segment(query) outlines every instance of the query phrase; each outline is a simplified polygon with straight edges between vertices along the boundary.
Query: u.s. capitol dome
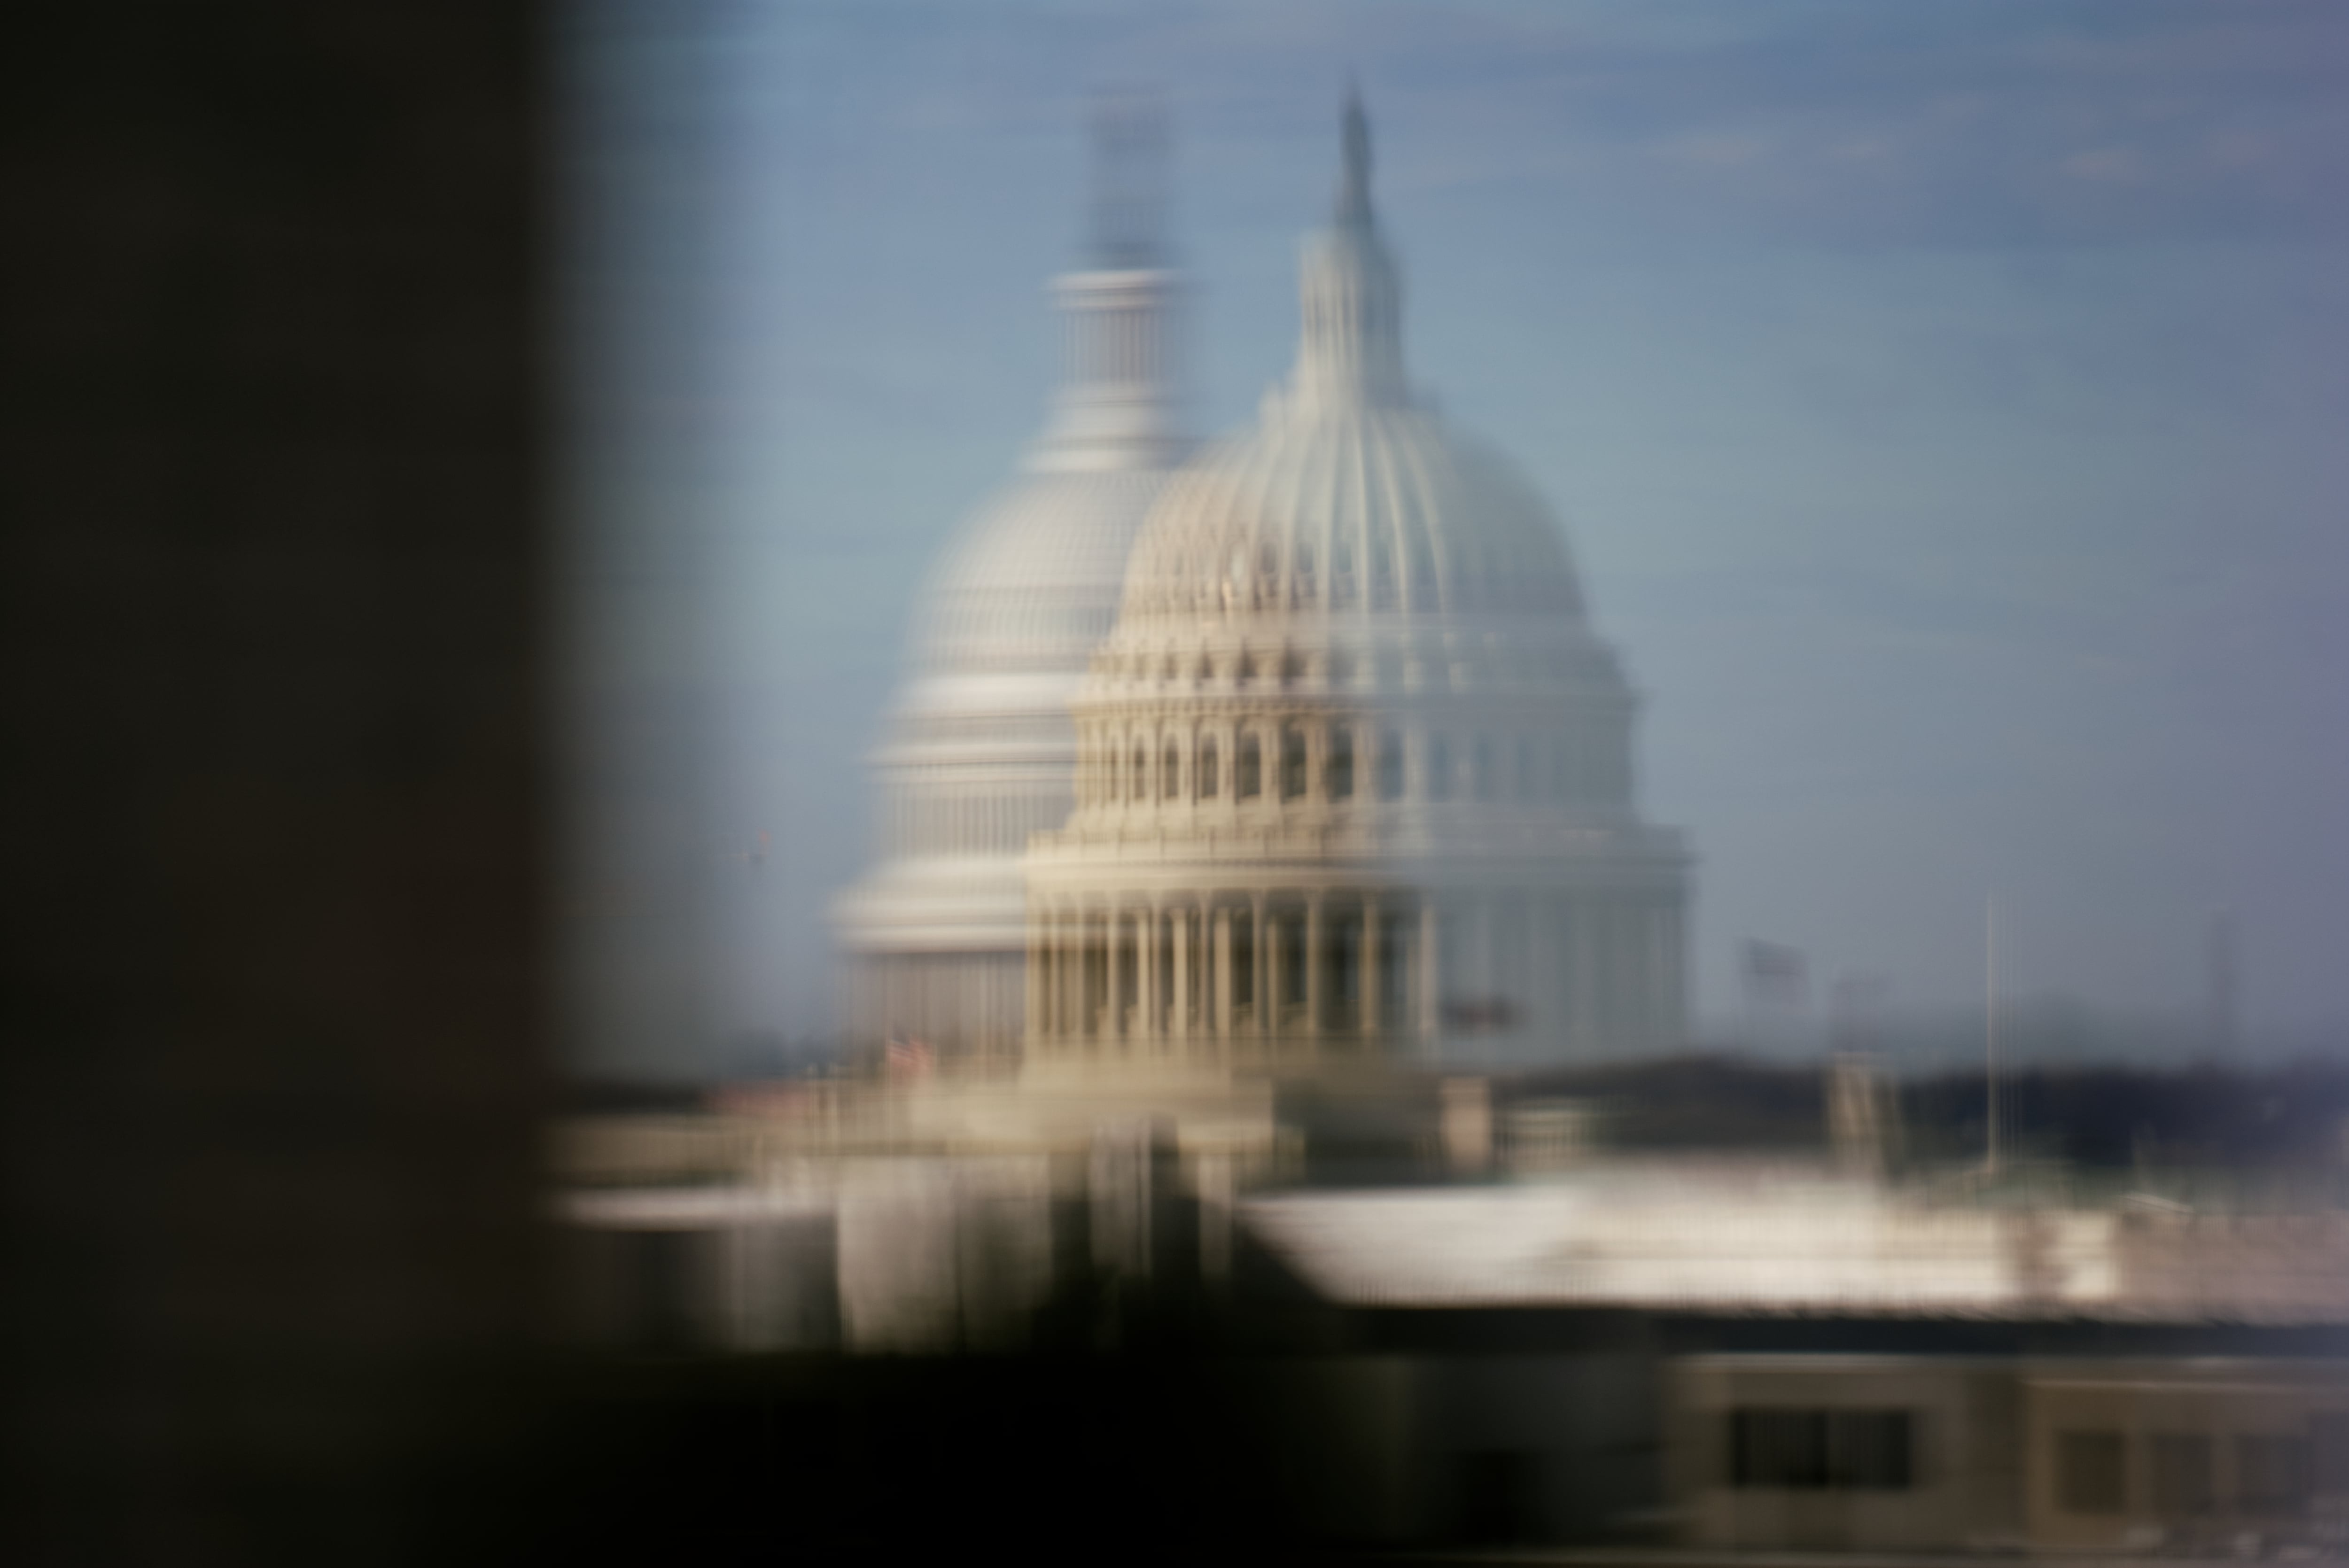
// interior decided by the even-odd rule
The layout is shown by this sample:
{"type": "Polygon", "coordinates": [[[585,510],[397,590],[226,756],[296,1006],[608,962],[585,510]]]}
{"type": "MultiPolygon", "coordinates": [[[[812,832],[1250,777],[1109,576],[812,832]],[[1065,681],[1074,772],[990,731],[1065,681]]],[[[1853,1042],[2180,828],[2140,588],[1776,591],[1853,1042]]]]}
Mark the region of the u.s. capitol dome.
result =
{"type": "Polygon", "coordinates": [[[1025,893],[1020,858],[1033,831],[1060,825],[1071,810],[1076,747],[1069,707],[1090,655],[1112,627],[1131,542],[1172,467],[1187,450],[1174,411],[1176,275],[1166,267],[1150,177],[1155,123],[1130,114],[1103,121],[1089,265],[1055,280],[1065,369],[1051,418],[1009,485],[973,514],[917,596],[906,678],[893,707],[886,738],[873,758],[878,851],[869,872],[834,903],[834,928],[847,960],[847,1022],[853,1040],[921,1042],[951,1057],[1015,1055],[1022,1035],[1025,893]]]}
{"type": "Polygon", "coordinates": [[[1634,800],[1634,696],[1612,652],[1592,629],[1562,533],[1546,504],[1505,459],[1450,428],[1408,383],[1402,355],[1400,281],[1371,208],[1368,129],[1350,101],[1337,212],[1304,251],[1299,359],[1253,428],[1208,447],[1165,484],[1132,548],[1117,619],[1074,696],[1077,799],[1064,824],[1036,836],[1029,858],[1028,1053],[1031,1068],[1151,1062],[1285,1068],[1351,1059],[1506,1067],[1656,1053],[1685,1035],[1687,856],[1677,834],[1644,823],[1634,800]]]}

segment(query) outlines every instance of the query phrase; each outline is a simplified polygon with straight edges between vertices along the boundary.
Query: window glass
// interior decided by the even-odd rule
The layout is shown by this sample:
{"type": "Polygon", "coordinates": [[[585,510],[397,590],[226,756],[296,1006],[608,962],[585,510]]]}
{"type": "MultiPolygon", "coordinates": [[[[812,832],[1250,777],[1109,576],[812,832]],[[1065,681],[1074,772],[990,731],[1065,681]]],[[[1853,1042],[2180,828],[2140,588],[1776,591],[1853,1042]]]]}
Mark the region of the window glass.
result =
{"type": "Polygon", "coordinates": [[[1170,800],[1179,799],[1180,756],[1175,743],[1168,742],[1163,756],[1161,789],[1162,798],[1170,800]]]}
{"type": "Polygon", "coordinates": [[[1915,1415],[1911,1410],[1894,1408],[1814,1408],[1775,1407],[1741,1407],[1730,1411],[1730,1481],[1733,1487],[1785,1490],[1907,1490],[1915,1484],[1915,1415]]]}
{"type": "Polygon", "coordinates": [[[1450,799],[1453,787],[1451,753],[1448,741],[1444,736],[1435,736],[1430,741],[1428,769],[1428,791],[1430,799],[1439,801],[1450,799]]]}
{"type": "Polygon", "coordinates": [[[1261,787],[1260,741],[1256,734],[1250,733],[1242,736],[1239,741],[1236,765],[1236,796],[1242,799],[1255,798],[1260,794],[1261,787]]]}
{"type": "Polygon", "coordinates": [[[2321,1413],[2311,1418],[2313,1461],[2313,1490],[2319,1494],[2333,1497],[2349,1496],[2349,1413],[2321,1413]]]}
{"type": "Polygon", "coordinates": [[[1340,726],[1331,733],[1326,772],[1329,798],[1335,801],[1350,799],[1354,789],[1353,770],[1354,761],[1352,730],[1340,726]]]}
{"type": "Polygon", "coordinates": [[[2057,1433],[2057,1478],[2059,1504],[2064,1511],[2085,1514],[2117,1514],[2127,1510],[2125,1435],[2116,1430],[2069,1430],[2057,1433]]]}
{"type": "Polygon", "coordinates": [[[1130,779],[1133,799],[1137,801],[1145,799],[1148,786],[1148,767],[1147,753],[1142,746],[1136,745],[1133,754],[1130,779]]]}
{"type": "Polygon", "coordinates": [[[1302,731],[1292,727],[1284,729],[1281,736],[1281,764],[1280,787],[1282,799],[1294,799],[1305,793],[1307,765],[1306,739],[1302,731]]]}
{"type": "Polygon", "coordinates": [[[2243,1513],[2268,1516],[2292,1516],[2305,1511],[2310,1490],[2311,1457],[2308,1439],[2296,1435],[2244,1434],[2235,1439],[2237,1505],[2243,1513]]]}
{"type": "Polygon", "coordinates": [[[1212,737],[1203,741],[1198,769],[1198,792],[1201,799],[1216,799],[1219,789],[1219,771],[1218,743],[1212,737]]]}
{"type": "Polygon", "coordinates": [[[2199,1516],[2212,1512],[2215,1501],[2213,1480],[2213,1444],[2209,1436],[2199,1434],[2156,1434],[2152,1439],[2153,1483],[2156,1505],[2168,1515],[2199,1516]]]}
{"type": "Polygon", "coordinates": [[[1378,790],[1381,799],[1398,799],[1403,792],[1404,769],[1403,750],[1401,737],[1392,730],[1381,734],[1379,743],[1378,771],[1378,790]]]}

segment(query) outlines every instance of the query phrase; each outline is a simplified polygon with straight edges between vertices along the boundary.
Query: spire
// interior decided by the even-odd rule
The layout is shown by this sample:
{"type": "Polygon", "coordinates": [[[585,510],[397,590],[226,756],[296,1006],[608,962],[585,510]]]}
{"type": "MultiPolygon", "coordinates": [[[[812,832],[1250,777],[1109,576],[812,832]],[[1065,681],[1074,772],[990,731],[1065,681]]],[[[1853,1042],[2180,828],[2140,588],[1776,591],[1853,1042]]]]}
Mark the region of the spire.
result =
{"type": "Polygon", "coordinates": [[[1318,410],[1407,400],[1401,352],[1399,278],[1374,218],[1370,188],[1371,163],[1369,127],[1358,91],[1350,84],[1341,117],[1341,170],[1332,224],[1307,242],[1300,279],[1301,334],[1298,365],[1290,385],[1297,407],[1318,410]]]}
{"type": "Polygon", "coordinates": [[[1102,97],[1096,101],[1092,128],[1093,179],[1086,264],[1096,271],[1153,270],[1164,265],[1166,128],[1163,106],[1154,95],[1132,91],[1102,97]]]}

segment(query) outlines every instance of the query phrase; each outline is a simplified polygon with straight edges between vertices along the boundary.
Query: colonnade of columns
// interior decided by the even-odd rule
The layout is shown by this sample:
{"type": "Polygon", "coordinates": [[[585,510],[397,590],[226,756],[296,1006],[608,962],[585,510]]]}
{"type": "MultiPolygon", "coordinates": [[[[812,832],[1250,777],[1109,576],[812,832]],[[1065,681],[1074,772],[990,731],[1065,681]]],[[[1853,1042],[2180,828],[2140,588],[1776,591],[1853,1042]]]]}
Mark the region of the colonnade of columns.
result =
{"type": "Polygon", "coordinates": [[[1030,1041],[1049,1055],[1077,1050],[1192,1056],[1275,1045],[1314,1052],[1341,1050],[1350,1043],[1495,1034],[1533,1038],[1568,1057],[1677,1047],[1685,1027],[1684,915],[1677,897],[1650,893],[1573,894],[1543,890],[1433,895],[1397,888],[1337,888],[1039,893],[1031,907],[1026,1005],[1030,1041]]]}

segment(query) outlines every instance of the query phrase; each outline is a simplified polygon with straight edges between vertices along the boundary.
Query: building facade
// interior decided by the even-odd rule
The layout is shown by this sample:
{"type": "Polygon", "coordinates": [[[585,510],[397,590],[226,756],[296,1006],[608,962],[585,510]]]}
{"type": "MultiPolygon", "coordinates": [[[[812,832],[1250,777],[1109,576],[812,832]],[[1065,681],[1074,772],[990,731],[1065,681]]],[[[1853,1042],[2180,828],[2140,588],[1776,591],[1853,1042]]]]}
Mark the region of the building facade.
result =
{"type": "Polygon", "coordinates": [[[1302,337],[1293,377],[1267,397],[1257,427],[1208,449],[1166,485],[1133,549],[1120,614],[1076,694],[1076,802],[1065,824],[1038,836],[1029,860],[1028,1051],[1030,1070],[1117,1063],[1275,1068],[1395,1059],[1501,1067],[1665,1052],[1686,1032],[1686,857],[1677,834],[1645,824],[1636,808],[1632,746],[1636,702],[1611,651],[1594,633],[1557,521],[1509,464],[1448,428],[1407,383],[1401,349],[1401,282],[1371,208],[1369,135],[1358,104],[1348,105],[1337,211],[1302,259],[1302,337]]]}

